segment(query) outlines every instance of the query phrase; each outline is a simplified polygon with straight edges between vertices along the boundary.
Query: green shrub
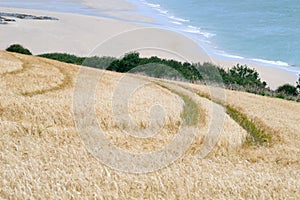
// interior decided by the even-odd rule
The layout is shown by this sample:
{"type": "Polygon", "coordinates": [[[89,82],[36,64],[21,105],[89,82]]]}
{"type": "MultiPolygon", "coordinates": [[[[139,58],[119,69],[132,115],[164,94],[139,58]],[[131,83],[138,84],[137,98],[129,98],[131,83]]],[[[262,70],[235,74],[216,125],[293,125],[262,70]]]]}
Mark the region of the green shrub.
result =
{"type": "Polygon", "coordinates": [[[82,64],[86,58],[84,57],[78,57],[74,55],[72,55],[65,53],[51,53],[47,54],[42,54],[38,56],[42,57],[55,60],[63,62],[68,63],[79,65],[83,65],[82,64]]]}
{"type": "Polygon", "coordinates": [[[19,53],[28,55],[32,55],[32,53],[30,51],[19,44],[14,44],[10,46],[6,49],[6,51],[19,53]]]}
{"type": "Polygon", "coordinates": [[[277,94],[276,93],[275,97],[283,99],[285,98],[285,95],[281,93],[277,94]]]}
{"type": "Polygon", "coordinates": [[[250,68],[246,65],[241,65],[237,64],[237,65],[230,69],[229,68],[227,80],[224,81],[228,82],[232,84],[235,84],[243,86],[261,88],[265,88],[267,84],[265,83],[267,82],[261,82],[259,75],[259,73],[255,70],[250,68]]]}
{"type": "Polygon", "coordinates": [[[259,91],[258,94],[264,96],[266,95],[266,92],[264,91],[259,91]]]}
{"type": "Polygon", "coordinates": [[[278,87],[276,91],[278,93],[284,93],[282,94],[293,96],[297,96],[298,94],[297,88],[294,86],[289,84],[285,84],[283,85],[278,87]]]}
{"type": "Polygon", "coordinates": [[[199,72],[202,76],[204,81],[208,83],[216,83],[218,84],[223,83],[223,77],[225,77],[224,74],[226,73],[224,69],[222,68],[220,68],[213,64],[209,63],[204,63],[202,64],[198,63],[194,65],[199,72]]]}
{"type": "Polygon", "coordinates": [[[186,80],[193,81],[202,79],[202,77],[198,70],[191,64],[186,62],[184,63],[178,61],[172,60],[162,59],[155,56],[148,58],[140,58],[138,52],[132,52],[125,55],[122,59],[114,60],[111,64],[107,69],[110,70],[120,72],[122,73],[127,72],[141,73],[148,74],[148,73],[155,77],[169,77],[169,74],[171,74],[171,78],[174,78],[174,70],[179,73],[175,76],[186,80]],[[141,70],[146,66],[154,66],[159,65],[160,70],[156,67],[152,72],[147,69],[145,73],[141,70]],[[159,74],[158,71],[163,72],[167,72],[167,74],[159,74]],[[172,74],[166,71],[171,68],[172,74]],[[161,68],[165,65],[165,69],[161,68]]]}
{"type": "Polygon", "coordinates": [[[241,65],[237,64],[237,65],[227,70],[210,63],[204,63],[203,65],[198,63],[196,67],[204,78],[205,81],[208,82],[218,83],[218,85],[223,84],[224,84],[226,88],[238,90],[242,90],[254,93],[262,92],[262,90],[267,90],[266,85],[267,87],[267,82],[262,82],[257,71],[248,67],[247,65],[241,65]]]}
{"type": "Polygon", "coordinates": [[[168,66],[162,64],[156,63],[147,63],[149,64],[144,64],[139,66],[135,68],[130,71],[132,73],[144,75],[157,78],[163,78],[173,80],[182,80],[183,77],[182,76],[179,72],[172,68],[168,66]]]}
{"type": "Polygon", "coordinates": [[[116,71],[120,72],[125,73],[123,72],[128,72],[133,69],[139,65],[139,53],[135,52],[131,52],[133,53],[124,54],[126,55],[118,62],[119,65],[117,69],[119,69],[116,71]]]}

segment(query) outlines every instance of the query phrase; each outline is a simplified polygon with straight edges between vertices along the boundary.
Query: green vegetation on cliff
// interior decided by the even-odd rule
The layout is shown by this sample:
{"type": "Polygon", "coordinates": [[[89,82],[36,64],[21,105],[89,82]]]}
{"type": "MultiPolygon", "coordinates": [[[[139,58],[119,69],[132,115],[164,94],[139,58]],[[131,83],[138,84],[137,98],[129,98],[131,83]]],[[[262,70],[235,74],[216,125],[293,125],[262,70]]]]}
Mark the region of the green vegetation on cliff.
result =
{"type": "MultiPolygon", "coordinates": [[[[251,68],[246,65],[240,65],[238,64],[227,70],[211,63],[194,63],[182,62],[171,59],[164,59],[154,56],[147,58],[141,58],[138,52],[131,52],[126,54],[121,58],[91,56],[93,57],[80,57],[64,53],[50,53],[39,55],[38,56],[63,62],[79,65],[119,72],[122,73],[134,73],[159,78],[163,78],[173,80],[188,81],[194,83],[221,85],[228,89],[240,90],[266,96],[271,96],[291,100],[300,101],[300,75],[295,87],[288,84],[278,87],[278,89],[274,91],[267,87],[267,83],[261,80],[259,74],[256,70],[251,68]]],[[[31,52],[27,49],[15,43],[6,49],[8,51],[21,53],[31,55],[31,52]]]]}

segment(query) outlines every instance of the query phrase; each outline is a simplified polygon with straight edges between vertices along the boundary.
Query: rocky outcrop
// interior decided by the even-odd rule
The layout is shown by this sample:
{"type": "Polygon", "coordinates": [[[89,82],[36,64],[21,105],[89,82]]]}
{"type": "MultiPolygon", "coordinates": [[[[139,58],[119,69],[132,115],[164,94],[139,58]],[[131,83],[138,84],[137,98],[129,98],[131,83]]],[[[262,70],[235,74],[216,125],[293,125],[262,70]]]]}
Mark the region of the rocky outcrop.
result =
{"type": "Polygon", "coordinates": [[[0,16],[0,24],[7,24],[9,22],[15,22],[15,20],[14,19],[10,19],[6,18],[0,16]]]}
{"type": "Polygon", "coordinates": [[[15,22],[15,20],[14,19],[6,18],[9,17],[22,19],[39,20],[58,20],[58,18],[46,16],[37,16],[25,14],[13,13],[6,13],[0,12],[0,24],[6,24],[10,22],[15,22]]]}

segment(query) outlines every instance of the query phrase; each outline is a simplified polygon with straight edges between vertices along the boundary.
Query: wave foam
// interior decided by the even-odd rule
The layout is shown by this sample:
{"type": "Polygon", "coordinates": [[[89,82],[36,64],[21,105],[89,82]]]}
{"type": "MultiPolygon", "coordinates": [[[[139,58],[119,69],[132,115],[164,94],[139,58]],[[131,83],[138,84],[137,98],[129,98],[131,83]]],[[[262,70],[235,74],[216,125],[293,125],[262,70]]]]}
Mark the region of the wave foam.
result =
{"type": "Polygon", "coordinates": [[[149,3],[146,1],[142,0],[141,2],[147,6],[157,11],[162,14],[166,15],[168,12],[168,10],[163,9],[160,4],[155,4],[149,3]]]}
{"type": "Polygon", "coordinates": [[[172,21],[172,23],[178,25],[182,25],[182,23],[177,21],[172,21]]]}
{"type": "Polygon", "coordinates": [[[268,64],[280,66],[291,66],[287,63],[282,61],[273,61],[261,59],[250,59],[254,61],[268,64]]]}
{"type": "Polygon", "coordinates": [[[210,33],[202,31],[201,30],[199,27],[192,26],[188,25],[190,26],[186,26],[189,28],[187,29],[182,30],[185,32],[197,34],[201,35],[207,38],[211,38],[215,36],[215,34],[210,33]]]}
{"type": "Polygon", "coordinates": [[[172,15],[171,15],[167,16],[167,17],[173,20],[179,21],[182,22],[188,22],[191,20],[187,20],[182,18],[176,17],[172,15]]]}
{"type": "Polygon", "coordinates": [[[149,6],[150,7],[155,8],[159,8],[162,7],[158,4],[154,4],[145,2],[145,4],[149,6]]]}
{"type": "Polygon", "coordinates": [[[169,19],[181,22],[189,22],[190,20],[185,19],[177,17],[173,15],[169,14],[169,11],[163,8],[162,7],[160,4],[153,4],[143,0],[141,1],[147,6],[148,6],[153,9],[157,11],[161,14],[165,15],[165,17],[169,18],[169,19]]]}
{"type": "Polygon", "coordinates": [[[244,57],[235,55],[224,54],[220,54],[223,56],[236,59],[246,59],[244,57]]]}

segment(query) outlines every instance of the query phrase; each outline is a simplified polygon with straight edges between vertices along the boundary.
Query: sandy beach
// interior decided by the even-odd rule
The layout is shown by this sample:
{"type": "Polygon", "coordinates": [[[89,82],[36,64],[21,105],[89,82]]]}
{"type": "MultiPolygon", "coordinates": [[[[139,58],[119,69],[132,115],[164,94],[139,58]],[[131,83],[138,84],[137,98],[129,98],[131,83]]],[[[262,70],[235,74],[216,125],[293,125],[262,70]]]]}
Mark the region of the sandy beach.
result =
{"type": "MultiPolygon", "coordinates": [[[[14,8],[1,8],[1,12],[20,13],[42,16],[49,16],[58,18],[58,21],[45,21],[16,19],[16,22],[1,26],[0,33],[1,38],[5,38],[0,41],[0,49],[4,49],[14,43],[18,43],[30,49],[33,54],[37,54],[53,52],[64,52],[81,56],[95,55],[102,56],[114,56],[119,57],[130,51],[139,51],[142,56],[149,56],[156,55],[160,57],[171,58],[184,61],[195,62],[212,62],[224,67],[230,67],[236,64],[236,61],[225,61],[210,57],[205,52],[196,42],[178,33],[165,30],[148,27],[127,22],[126,20],[131,20],[148,22],[154,20],[129,12],[138,8],[129,3],[119,0],[114,1],[108,5],[105,1],[100,1],[87,0],[83,1],[73,1],[84,5],[103,15],[124,19],[125,21],[108,18],[76,14],[51,12],[14,8]]],[[[275,90],[278,86],[286,83],[295,84],[298,76],[282,69],[249,64],[247,65],[254,68],[260,73],[261,79],[267,82],[269,87],[275,90]]]]}

